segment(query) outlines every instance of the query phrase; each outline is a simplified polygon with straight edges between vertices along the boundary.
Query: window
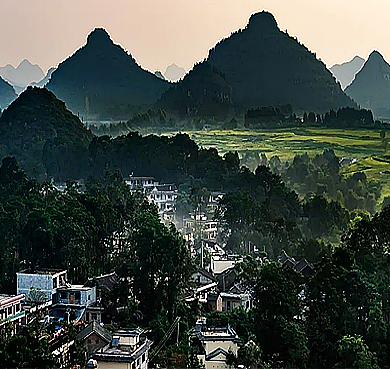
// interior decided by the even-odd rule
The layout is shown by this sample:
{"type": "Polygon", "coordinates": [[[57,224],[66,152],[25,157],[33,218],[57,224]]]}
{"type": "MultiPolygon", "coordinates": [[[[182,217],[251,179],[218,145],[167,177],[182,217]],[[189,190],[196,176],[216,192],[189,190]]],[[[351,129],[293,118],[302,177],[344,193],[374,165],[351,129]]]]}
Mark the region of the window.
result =
{"type": "Polygon", "coordinates": [[[10,307],[8,307],[8,316],[11,316],[12,314],[12,306],[10,307]]]}
{"type": "Polygon", "coordinates": [[[146,355],[145,352],[142,356],[142,363],[144,363],[146,359],[146,355]]]}

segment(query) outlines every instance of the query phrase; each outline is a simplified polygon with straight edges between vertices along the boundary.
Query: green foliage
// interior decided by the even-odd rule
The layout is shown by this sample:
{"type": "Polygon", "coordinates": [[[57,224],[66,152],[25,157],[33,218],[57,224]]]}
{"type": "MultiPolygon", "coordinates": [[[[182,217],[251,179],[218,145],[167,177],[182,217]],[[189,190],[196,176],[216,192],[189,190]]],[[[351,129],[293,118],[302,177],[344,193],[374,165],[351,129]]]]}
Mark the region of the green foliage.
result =
{"type": "Polygon", "coordinates": [[[375,353],[372,353],[364,342],[361,336],[354,336],[346,335],[341,338],[338,342],[338,352],[342,361],[342,363],[340,367],[345,368],[374,369],[378,368],[377,361],[375,353]]]}
{"type": "Polygon", "coordinates": [[[54,368],[58,367],[58,363],[53,358],[46,339],[42,339],[44,333],[36,326],[27,326],[29,327],[24,327],[16,334],[2,340],[0,346],[0,362],[3,367],[12,368],[54,368]]]}

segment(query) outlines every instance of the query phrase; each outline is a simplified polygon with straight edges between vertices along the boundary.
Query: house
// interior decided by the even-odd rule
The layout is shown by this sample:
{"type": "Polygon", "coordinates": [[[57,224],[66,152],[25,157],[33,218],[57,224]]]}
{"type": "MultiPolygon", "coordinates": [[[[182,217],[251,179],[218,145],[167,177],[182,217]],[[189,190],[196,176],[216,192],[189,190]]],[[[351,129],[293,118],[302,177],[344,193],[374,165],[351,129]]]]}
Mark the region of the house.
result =
{"type": "Polygon", "coordinates": [[[119,276],[115,273],[117,272],[113,272],[108,274],[98,276],[93,278],[89,278],[87,282],[84,285],[84,287],[90,287],[97,286],[102,291],[100,292],[111,293],[113,292],[115,287],[119,284],[120,280],[119,276]]]}
{"type": "Polygon", "coordinates": [[[77,321],[83,321],[88,323],[95,320],[100,323],[101,321],[101,315],[102,309],[98,303],[97,296],[96,287],[86,287],[82,285],[67,285],[58,287],[55,295],[53,297],[53,304],[51,310],[51,315],[59,319],[69,319],[77,321]]]}
{"type": "Polygon", "coordinates": [[[229,367],[226,363],[226,357],[228,356],[229,352],[237,356],[239,338],[235,332],[230,326],[218,328],[211,328],[206,326],[206,319],[197,321],[195,329],[191,332],[192,340],[192,345],[196,347],[198,360],[205,366],[205,369],[229,369],[229,367]]]}
{"type": "Polygon", "coordinates": [[[91,358],[96,362],[96,369],[148,369],[148,364],[149,350],[153,342],[142,335],[145,332],[139,328],[134,329],[121,329],[115,332],[112,337],[112,341],[107,345],[94,353],[91,358]]]}
{"type": "Polygon", "coordinates": [[[225,271],[233,267],[237,264],[243,261],[243,259],[241,256],[233,255],[227,255],[223,256],[219,255],[212,255],[211,257],[211,261],[210,268],[212,273],[217,274],[223,273],[225,271]]]}
{"type": "Polygon", "coordinates": [[[280,262],[285,266],[287,266],[293,268],[296,272],[304,275],[305,276],[309,276],[314,274],[315,270],[314,266],[303,257],[301,257],[298,261],[291,257],[283,250],[277,259],[280,262]]]}
{"type": "Polygon", "coordinates": [[[24,294],[27,302],[36,300],[40,303],[52,300],[53,295],[55,295],[57,288],[66,284],[67,278],[67,271],[58,269],[42,269],[38,270],[32,271],[27,270],[16,273],[17,277],[17,295],[24,294]]]}
{"type": "Polygon", "coordinates": [[[77,340],[85,342],[84,343],[89,357],[90,356],[97,351],[102,348],[106,346],[112,342],[112,335],[98,323],[96,321],[92,321],[88,326],[77,335],[77,340]]]}
{"type": "Polygon", "coordinates": [[[8,322],[14,322],[14,332],[16,331],[16,327],[24,323],[25,317],[25,311],[22,310],[22,305],[24,301],[25,297],[23,294],[15,295],[10,295],[0,294],[0,327],[4,325],[8,322]]]}
{"type": "Polygon", "coordinates": [[[154,177],[137,177],[130,175],[129,177],[125,179],[125,183],[130,187],[131,190],[143,189],[142,190],[150,188],[153,186],[158,184],[154,177]]]}
{"type": "Polygon", "coordinates": [[[129,186],[131,191],[142,190],[148,198],[149,202],[154,203],[157,207],[159,213],[162,220],[169,221],[173,221],[173,216],[176,210],[177,188],[175,184],[161,184],[152,177],[133,177],[132,175],[125,179],[126,184],[129,186]]]}
{"type": "Polygon", "coordinates": [[[210,192],[210,193],[207,205],[207,210],[208,212],[213,214],[217,208],[219,202],[223,197],[225,194],[224,192],[216,191],[215,191],[210,192]]]}
{"type": "Polygon", "coordinates": [[[176,185],[172,184],[159,184],[154,186],[147,192],[147,196],[150,202],[154,203],[157,207],[160,215],[163,216],[164,213],[168,213],[172,211],[175,211],[176,207],[177,191],[176,185]]]}
{"type": "Polygon", "coordinates": [[[220,273],[215,275],[215,276],[218,281],[218,286],[219,290],[223,292],[227,292],[233,287],[236,282],[238,275],[238,273],[234,266],[224,270],[224,271],[220,273]]]}
{"type": "Polygon", "coordinates": [[[97,286],[97,300],[101,305],[103,309],[102,314],[102,321],[105,323],[111,323],[118,313],[116,305],[117,295],[114,289],[120,284],[120,279],[118,275],[114,272],[107,274],[88,279],[88,281],[83,285],[86,287],[90,287],[97,286]]]}
{"type": "Polygon", "coordinates": [[[198,268],[198,270],[194,273],[192,274],[192,278],[198,287],[205,286],[215,282],[217,282],[217,280],[211,273],[206,270],[202,268],[198,268]]]}
{"type": "Polygon", "coordinates": [[[309,276],[314,274],[315,272],[314,266],[304,258],[299,259],[295,265],[295,268],[296,272],[303,274],[305,276],[309,276]]]}

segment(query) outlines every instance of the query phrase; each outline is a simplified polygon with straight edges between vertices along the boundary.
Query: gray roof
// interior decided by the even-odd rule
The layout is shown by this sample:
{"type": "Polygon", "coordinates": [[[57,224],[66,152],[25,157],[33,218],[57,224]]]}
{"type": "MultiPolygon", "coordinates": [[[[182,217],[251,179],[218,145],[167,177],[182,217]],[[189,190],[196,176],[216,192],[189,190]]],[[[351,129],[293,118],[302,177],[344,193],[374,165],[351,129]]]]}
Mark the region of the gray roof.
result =
{"type": "Polygon", "coordinates": [[[223,348],[219,347],[218,348],[214,350],[207,355],[206,354],[206,359],[207,361],[210,360],[216,356],[217,356],[222,353],[225,357],[226,356],[228,355],[228,351],[227,353],[223,348]]]}
{"type": "Polygon", "coordinates": [[[103,340],[109,343],[112,341],[112,335],[98,323],[96,321],[92,321],[86,328],[77,335],[77,339],[80,340],[84,340],[93,333],[97,334],[103,340]]]}
{"type": "Polygon", "coordinates": [[[119,283],[120,280],[118,276],[114,271],[113,273],[102,275],[92,278],[88,279],[84,286],[92,287],[94,285],[94,281],[96,281],[98,285],[98,287],[102,288],[108,291],[112,291],[114,289],[115,285],[119,283]]]}
{"type": "Polygon", "coordinates": [[[105,362],[122,362],[129,363],[133,362],[143,355],[143,354],[149,350],[153,342],[150,340],[146,339],[136,350],[130,352],[121,350],[115,347],[107,346],[95,353],[92,357],[94,359],[105,362]]]}

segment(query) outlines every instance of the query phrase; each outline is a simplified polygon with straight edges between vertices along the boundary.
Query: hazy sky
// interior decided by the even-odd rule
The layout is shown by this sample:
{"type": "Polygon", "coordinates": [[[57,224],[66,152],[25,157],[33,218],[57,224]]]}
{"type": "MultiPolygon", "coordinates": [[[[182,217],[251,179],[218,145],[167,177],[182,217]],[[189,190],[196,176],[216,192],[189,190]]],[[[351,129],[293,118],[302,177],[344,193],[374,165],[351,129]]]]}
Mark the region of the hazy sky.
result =
{"type": "Polygon", "coordinates": [[[0,0],[0,66],[10,63],[16,66],[25,58],[40,65],[45,72],[50,66],[55,66],[85,43],[87,34],[94,28],[103,26],[110,34],[113,40],[126,48],[145,69],[165,71],[166,66],[174,62],[188,70],[196,62],[206,57],[209,48],[222,38],[227,36],[233,31],[244,27],[253,12],[267,10],[273,13],[277,20],[280,28],[295,36],[328,65],[348,60],[357,54],[366,58],[373,49],[378,49],[390,62],[390,44],[388,34],[390,7],[390,0],[171,0],[0,0]]]}

